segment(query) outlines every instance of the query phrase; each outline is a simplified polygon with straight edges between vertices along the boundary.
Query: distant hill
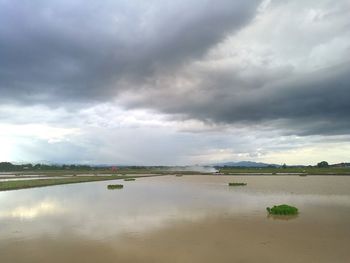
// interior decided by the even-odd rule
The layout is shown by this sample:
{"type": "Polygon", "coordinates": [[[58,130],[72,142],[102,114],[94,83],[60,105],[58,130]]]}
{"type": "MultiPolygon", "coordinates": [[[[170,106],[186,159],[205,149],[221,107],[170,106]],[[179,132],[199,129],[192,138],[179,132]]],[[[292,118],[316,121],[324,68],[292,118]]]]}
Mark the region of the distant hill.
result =
{"type": "Polygon", "coordinates": [[[238,162],[226,162],[214,164],[213,166],[220,167],[226,167],[224,166],[233,167],[260,167],[258,168],[265,167],[269,167],[273,166],[276,167],[280,167],[281,165],[274,164],[270,164],[258,162],[246,161],[242,161],[238,162]]]}

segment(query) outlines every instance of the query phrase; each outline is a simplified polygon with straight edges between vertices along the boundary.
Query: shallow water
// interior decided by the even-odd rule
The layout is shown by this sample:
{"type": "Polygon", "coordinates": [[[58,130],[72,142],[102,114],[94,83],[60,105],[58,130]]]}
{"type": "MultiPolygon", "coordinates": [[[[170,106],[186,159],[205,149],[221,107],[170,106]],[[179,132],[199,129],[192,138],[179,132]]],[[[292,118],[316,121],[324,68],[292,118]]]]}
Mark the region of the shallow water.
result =
{"type": "Polygon", "coordinates": [[[64,185],[4,192],[0,192],[0,263],[34,262],[196,262],[350,262],[350,253],[348,247],[350,240],[350,177],[340,176],[223,176],[167,176],[147,178],[139,178],[135,181],[127,182],[121,180],[64,185]],[[287,203],[298,207],[301,213],[295,218],[272,218],[267,216],[265,207],[283,203],[287,203]],[[124,190],[107,190],[106,186],[115,182],[124,184],[124,190]],[[249,183],[244,187],[227,187],[229,181],[249,183]]]}
{"type": "Polygon", "coordinates": [[[44,176],[39,176],[41,177],[36,177],[20,178],[21,177],[17,178],[11,178],[1,179],[1,176],[0,178],[0,182],[13,181],[23,181],[30,180],[47,179],[60,179],[65,178],[67,177],[57,176],[46,177],[44,176]]]}

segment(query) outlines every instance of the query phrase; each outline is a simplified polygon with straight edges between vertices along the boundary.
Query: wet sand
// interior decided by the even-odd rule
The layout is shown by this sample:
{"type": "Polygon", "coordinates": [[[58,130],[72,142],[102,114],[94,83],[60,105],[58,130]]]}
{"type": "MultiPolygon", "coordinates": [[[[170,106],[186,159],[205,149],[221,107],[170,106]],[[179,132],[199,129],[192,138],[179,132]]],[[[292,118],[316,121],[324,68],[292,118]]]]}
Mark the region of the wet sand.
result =
{"type": "Polygon", "coordinates": [[[106,182],[51,187],[51,192],[44,189],[32,189],[15,191],[19,194],[6,193],[0,194],[0,247],[1,263],[34,262],[205,262],[350,262],[350,177],[310,177],[302,178],[295,176],[278,178],[211,176],[184,176],[177,179],[174,175],[165,177],[143,178],[133,182],[125,182],[123,191],[113,192],[105,190],[106,182]],[[272,205],[280,201],[295,204],[300,208],[300,215],[293,218],[276,218],[268,217],[265,210],[266,205],[272,205]],[[248,182],[248,187],[230,189],[226,184],[231,180],[248,182]]]}

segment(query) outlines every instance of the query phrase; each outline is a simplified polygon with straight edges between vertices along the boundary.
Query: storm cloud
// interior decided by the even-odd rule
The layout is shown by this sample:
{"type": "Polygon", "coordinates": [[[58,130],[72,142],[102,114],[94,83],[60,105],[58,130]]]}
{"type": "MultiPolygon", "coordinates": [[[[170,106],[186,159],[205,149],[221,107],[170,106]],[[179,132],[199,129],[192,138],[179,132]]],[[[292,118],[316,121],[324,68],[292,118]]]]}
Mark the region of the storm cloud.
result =
{"type": "Polygon", "coordinates": [[[350,113],[350,62],[337,66],[303,74],[283,73],[286,77],[269,80],[259,80],[253,85],[232,74],[211,71],[196,81],[192,80],[190,83],[197,83],[195,87],[190,87],[185,93],[177,93],[177,91],[159,92],[151,88],[145,92],[131,98],[128,105],[135,108],[140,104],[150,108],[156,108],[169,114],[181,116],[186,119],[199,119],[206,122],[229,123],[239,123],[246,124],[276,121],[276,125],[280,128],[290,128],[289,132],[300,135],[317,134],[348,134],[350,130],[350,123],[349,119],[350,113]]]}
{"type": "Polygon", "coordinates": [[[173,74],[163,74],[143,83],[143,92],[135,94],[130,92],[125,94],[125,105],[132,108],[143,106],[147,108],[154,108],[179,118],[188,119],[198,119],[208,123],[229,124],[235,125],[240,124],[247,125],[262,124],[273,125],[285,134],[307,135],[348,134],[350,130],[349,116],[350,112],[350,18],[350,3],[341,1],[334,5],[329,1],[306,1],[303,5],[290,1],[279,3],[275,1],[265,1],[260,7],[254,20],[239,32],[218,45],[202,59],[194,61],[173,74]]]}
{"type": "Polygon", "coordinates": [[[286,158],[299,162],[304,160],[317,161],[315,152],[329,147],[329,160],[340,161],[350,148],[350,3],[346,0],[335,1],[327,0],[284,1],[270,0],[194,0],[182,1],[158,0],[144,1],[108,0],[102,1],[64,0],[34,1],[0,0],[0,145],[0,159],[23,160],[49,159],[66,162],[70,159],[85,163],[103,162],[137,164],[177,164],[240,160],[257,160],[275,163],[286,158]],[[299,151],[301,159],[296,159],[294,151],[299,151]]]}
{"type": "Polygon", "coordinates": [[[212,46],[223,39],[226,35],[239,29],[253,18],[259,1],[233,1],[225,0],[219,1],[208,0],[204,1],[195,0],[191,1],[120,1],[0,1],[0,88],[2,100],[19,101],[24,100],[28,103],[52,103],[66,101],[85,101],[107,100],[112,96],[116,96],[121,89],[138,87],[135,81],[141,82],[145,79],[153,76],[158,69],[166,68],[173,70],[193,59],[201,56],[212,46]],[[133,86],[121,84],[133,80],[133,86]]]}

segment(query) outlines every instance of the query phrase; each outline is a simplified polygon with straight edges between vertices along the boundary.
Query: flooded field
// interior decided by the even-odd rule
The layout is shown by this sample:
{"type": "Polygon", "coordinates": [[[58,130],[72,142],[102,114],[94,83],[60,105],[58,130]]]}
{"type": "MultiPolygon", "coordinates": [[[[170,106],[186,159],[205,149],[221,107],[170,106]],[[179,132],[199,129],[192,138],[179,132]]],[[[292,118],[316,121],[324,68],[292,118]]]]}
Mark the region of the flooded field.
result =
{"type": "Polygon", "coordinates": [[[12,181],[16,181],[31,180],[48,179],[57,179],[64,178],[66,177],[53,176],[49,177],[45,176],[41,176],[35,177],[31,176],[33,177],[17,178],[8,178],[4,179],[0,177],[0,182],[12,181]]]}
{"type": "Polygon", "coordinates": [[[133,182],[126,182],[121,180],[64,185],[4,192],[0,192],[0,263],[37,262],[202,262],[350,262],[350,177],[344,176],[205,176],[200,176],[168,176],[140,178],[133,182]],[[272,217],[267,215],[266,207],[283,203],[291,204],[299,208],[300,215],[292,217],[272,217]],[[107,191],[107,184],[122,183],[125,189],[107,191]],[[248,186],[238,187],[228,187],[227,182],[246,182],[248,186]]]}

